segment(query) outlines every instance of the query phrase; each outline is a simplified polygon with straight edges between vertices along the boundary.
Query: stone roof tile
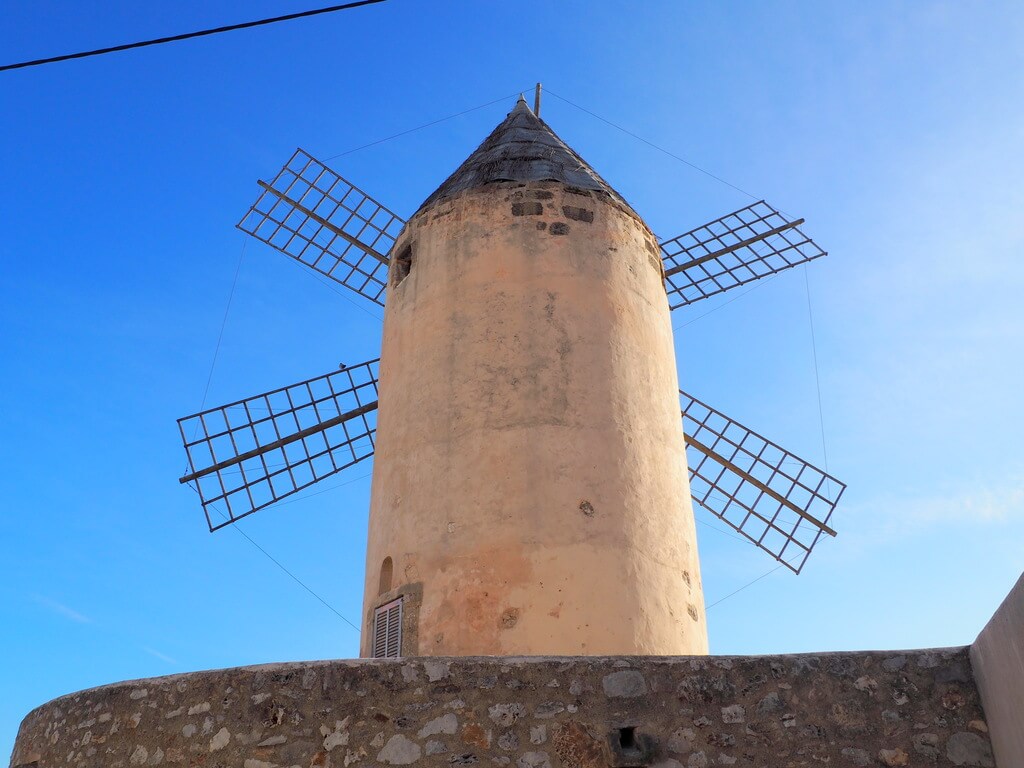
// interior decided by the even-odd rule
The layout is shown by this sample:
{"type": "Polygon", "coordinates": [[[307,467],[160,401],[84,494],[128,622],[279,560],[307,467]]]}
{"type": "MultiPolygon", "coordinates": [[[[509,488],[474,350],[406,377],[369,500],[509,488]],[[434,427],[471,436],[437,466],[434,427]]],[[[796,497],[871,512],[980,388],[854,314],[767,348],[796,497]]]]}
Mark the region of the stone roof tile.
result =
{"type": "Polygon", "coordinates": [[[500,181],[554,181],[582,189],[604,192],[628,207],[628,203],[571,148],[556,135],[546,123],[534,114],[521,95],[514,108],[483,142],[436,191],[425,200],[420,209],[464,191],[500,181]]]}

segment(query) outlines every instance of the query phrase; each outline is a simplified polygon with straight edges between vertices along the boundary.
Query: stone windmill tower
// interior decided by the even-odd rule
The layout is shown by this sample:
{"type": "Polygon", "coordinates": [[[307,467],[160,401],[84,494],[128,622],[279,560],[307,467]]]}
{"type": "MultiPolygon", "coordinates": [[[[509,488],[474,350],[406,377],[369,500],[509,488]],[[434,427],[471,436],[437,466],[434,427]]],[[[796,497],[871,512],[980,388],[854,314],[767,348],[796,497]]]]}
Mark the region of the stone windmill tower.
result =
{"type": "Polygon", "coordinates": [[[512,112],[406,222],[300,150],[265,190],[239,227],[385,308],[381,358],[179,420],[190,466],[185,477],[199,492],[213,530],[374,455],[364,606],[363,656],[445,655],[703,654],[708,647],[692,498],[797,573],[822,532],[844,487],[838,481],[678,389],[670,310],[825,254],[790,221],[762,201],[660,245],[642,217],[520,99],[512,112]]]}

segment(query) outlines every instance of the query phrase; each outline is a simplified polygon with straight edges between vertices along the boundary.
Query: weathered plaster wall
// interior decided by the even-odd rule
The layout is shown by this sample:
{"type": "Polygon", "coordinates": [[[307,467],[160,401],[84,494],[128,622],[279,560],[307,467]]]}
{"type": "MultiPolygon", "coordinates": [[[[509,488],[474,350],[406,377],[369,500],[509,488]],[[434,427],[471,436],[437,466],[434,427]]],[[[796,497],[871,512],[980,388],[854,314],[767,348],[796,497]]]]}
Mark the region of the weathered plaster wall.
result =
{"type": "Polygon", "coordinates": [[[991,735],[994,751],[999,764],[1005,768],[1024,766],[1024,576],[1023,574],[971,647],[970,656],[985,712],[991,726],[991,735]]]}
{"type": "Polygon", "coordinates": [[[122,683],[67,696],[38,708],[26,717],[17,740],[11,766],[72,767],[193,766],[250,768],[495,765],[522,768],[594,768],[615,765],[653,765],[662,768],[761,768],[903,766],[993,766],[987,731],[971,675],[967,648],[928,651],[751,657],[460,659],[438,658],[320,662],[241,668],[122,683]]]}
{"type": "MultiPolygon", "coordinates": [[[[426,208],[410,221],[394,249],[412,248],[412,270],[400,284],[389,286],[380,369],[379,408],[369,527],[365,612],[410,588],[420,593],[416,646],[405,642],[404,655],[572,655],[705,653],[707,648],[706,624],[680,414],[672,332],[657,242],[637,216],[607,195],[552,182],[504,183],[466,192],[426,208]],[[392,591],[378,596],[379,570],[388,556],[394,561],[392,591]]],[[[368,655],[372,632],[366,631],[362,653],[368,655]]]]}

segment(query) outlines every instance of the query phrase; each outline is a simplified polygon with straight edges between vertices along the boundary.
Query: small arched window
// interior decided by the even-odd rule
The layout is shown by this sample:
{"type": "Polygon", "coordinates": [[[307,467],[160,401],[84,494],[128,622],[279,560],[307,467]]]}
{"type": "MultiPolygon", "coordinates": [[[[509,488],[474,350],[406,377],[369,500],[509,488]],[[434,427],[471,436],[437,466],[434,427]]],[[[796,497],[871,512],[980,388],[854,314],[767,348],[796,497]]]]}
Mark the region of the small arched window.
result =
{"type": "Polygon", "coordinates": [[[392,558],[388,555],[384,560],[381,566],[379,581],[379,595],[392,590],[393,570],[393,563],[392,558]]]}

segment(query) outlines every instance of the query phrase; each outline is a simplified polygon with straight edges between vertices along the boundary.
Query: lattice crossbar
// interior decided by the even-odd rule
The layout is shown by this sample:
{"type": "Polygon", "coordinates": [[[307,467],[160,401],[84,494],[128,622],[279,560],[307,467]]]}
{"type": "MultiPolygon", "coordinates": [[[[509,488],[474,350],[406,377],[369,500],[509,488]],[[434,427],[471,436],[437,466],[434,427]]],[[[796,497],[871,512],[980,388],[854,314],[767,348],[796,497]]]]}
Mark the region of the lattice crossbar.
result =
{"type": "Polygon", "coordinates": [[[179,419],[178,423],[188,459],[188,471],[181,481],[189,483],[198,493],[211,531],[221,528],[372,456],[374,448],[377,400],[378,360],[373,360],[179,419]]]}
{"type": "Polygon", "coordinates": [[[759,201],[661,244],[670,308],[675,309],[820,257],[827,254],[798,228],[804,219],[792,220],[788,219],[764,201],[759,201]]]}
{"type": "Polygon", "coordinates": [[[699,504],[794,572],[799,573],[822,533],[835,534],[827,524],[846,486],[840,481],[693,397],[680,391],[680,398],[692,497],[699,504]]]}
{"type": "Polygon", "coordinates": [[[240,229],[379,305],[384,306],[390,250],[406,221],[301,149],[298,149],[270,184],[260,182],[263,191],[238,225],[240,229]]]}

